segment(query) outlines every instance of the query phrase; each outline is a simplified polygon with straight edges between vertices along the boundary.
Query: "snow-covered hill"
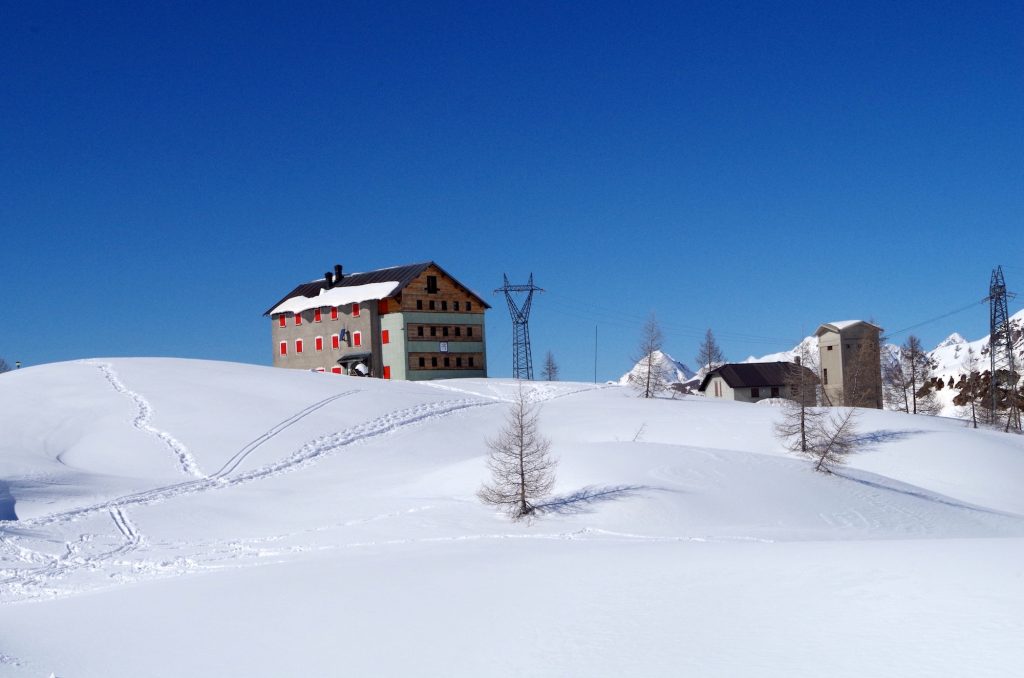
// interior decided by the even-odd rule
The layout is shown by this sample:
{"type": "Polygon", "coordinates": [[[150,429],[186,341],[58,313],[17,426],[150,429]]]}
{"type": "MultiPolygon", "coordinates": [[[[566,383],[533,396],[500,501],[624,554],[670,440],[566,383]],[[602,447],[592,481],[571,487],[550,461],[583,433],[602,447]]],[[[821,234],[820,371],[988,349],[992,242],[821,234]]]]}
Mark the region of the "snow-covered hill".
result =
{"type": "Polygon", "coordinates": [[[112,359],[34,367],[0,376],[0,497],[11,520],[0,522],[0,675],[18,677],[59,676],[567,676],[1013,676],[1024,662],[1024,578],[1023,439],[943,420],[870,410],[860,415],[863,449],[838,476],[821,475],[783,449],[770,432],[781,410],[701,398],[642,400],[626,387],[544,382],[527,385],[559,464],[555,494],[539,521],[512,524],[473,497],[486,475],[484,440],[499,428],[515,385],[506,380],[467,380],[414,384],[188,360],[112,359]]]}

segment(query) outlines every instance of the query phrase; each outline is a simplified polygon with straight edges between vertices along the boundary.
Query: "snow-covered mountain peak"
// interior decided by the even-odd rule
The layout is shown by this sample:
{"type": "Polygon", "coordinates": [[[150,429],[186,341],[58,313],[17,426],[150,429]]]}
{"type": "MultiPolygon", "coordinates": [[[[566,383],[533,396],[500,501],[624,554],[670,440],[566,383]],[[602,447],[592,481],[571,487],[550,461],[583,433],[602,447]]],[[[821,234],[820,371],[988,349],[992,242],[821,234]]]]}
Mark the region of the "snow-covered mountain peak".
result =
{"type": "MultiPolygon", "coordinates": [[[[674,359],[672,356],[662,351],[654,351],[652,354],[655,366],[662,373],[667,375],[672,383],[685,383],[693,379],[695,374],[690,368],[683,363],[674,359]]],[[[633,368],[619,379],[619,384],[625,385],[629,383],[630,376],[634,374],[639,374],[643,368],[645,360],[641,359],[633,368]]]]}
{"type": "Polygon", "coordinates": [[[956,332],[954,332],[937,345],[936,349],[959,345],[968,343],[967,341],[963,336],[956,332]]]}

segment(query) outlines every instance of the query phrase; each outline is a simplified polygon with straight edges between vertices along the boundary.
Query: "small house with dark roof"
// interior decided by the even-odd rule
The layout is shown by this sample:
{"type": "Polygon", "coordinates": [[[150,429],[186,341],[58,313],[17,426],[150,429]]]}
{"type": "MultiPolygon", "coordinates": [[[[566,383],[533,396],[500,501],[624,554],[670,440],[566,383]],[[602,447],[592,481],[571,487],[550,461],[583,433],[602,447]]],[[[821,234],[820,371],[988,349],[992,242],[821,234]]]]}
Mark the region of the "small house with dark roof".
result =
{"type": "Polygon", "coordinates": [[[809,369],[796,363],[788,362],[770,362],[768,363],[733,363],[721,365],[707,373],[698,387],[698,391],[709,397],[746,402],[756,402],[769,398],[783,398],[802,402],[810,406],[816,405],[816,387],[818,380],[815,374],[809,369]]]}
{"type": "Polygon", "coordinates": [[[339,264],[321,279],[299,284],[264,313],[271,321],[273,366],[360,376],[413,380],[487,376],[486,365],[484,313],[491,306],[434,262],[426,262],[346,275],[339,264]]]}

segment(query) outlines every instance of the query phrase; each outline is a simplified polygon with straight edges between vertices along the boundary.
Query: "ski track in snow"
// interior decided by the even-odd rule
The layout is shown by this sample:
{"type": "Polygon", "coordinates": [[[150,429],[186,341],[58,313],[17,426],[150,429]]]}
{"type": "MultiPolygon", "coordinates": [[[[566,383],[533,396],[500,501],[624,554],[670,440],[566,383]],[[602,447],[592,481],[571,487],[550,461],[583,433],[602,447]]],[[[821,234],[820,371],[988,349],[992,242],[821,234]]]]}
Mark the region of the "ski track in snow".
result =
{"type": "Polygon", "coordinates": [[[217,471],[210,477],[221,478],[231,473],[256,449],[273,438],[287,428],[309,415],[336,400],[360,392],[357,388],[331,396],[312,404],[279,423],[245,446],[231,458],[217,471]]]}
{"type": "Polygon", "coordinates": [[[169,433],[156,428],[150,424],[153,413],[152,405],[139,393],[129,389],[123,383],[110,363],[104,363],[85,361],[85,364],[97,367],[114,390],[132,400],[137,408],[137,413],[132,422],[134,427],[160,440],[173,454],[182,472],[188,475],[199,477],[204,475],[201,470],[196,459],[184,444],[177,440],[169,433]]]}
{"type": "MultiPolygon", "coordinates": [[[[431,420],[442,418],[472,408],[493,405],[495,401],[476,399],[441,401],[398,410],[338,432],[314,439],[286,458],[242,474],[230,475],[252,451],[303,417],[355,390],[330,397],[311,405],[278,424],[240,450],[214,476],[155,488],[93,505],[76,508],[20,522],[26,529],[67,524],[108,512],[123,540],[115,548],[91,555],[83,551],[82,544],[90,541],[90,535],[80,535],[78,542],[65,542],[66,552],[58,557],[17,546],[9,536],[0,536],[0,545],[21,563],[38,565],[33,568],[0,570],[0,595],[0,602],[54,597],[78,592],[74,590],[62,591],[48,584],[54,580],[64,578],[73,570],[84,569],[96,570],[104,563],[135,550],[143,543],[143,539],[123,510],[128,506],[154,503],[182,495],[237,486],[306,467],[345,448],[431,420]]],[[[135,570],[152,570],[155,575],[167,571],[178,574],[195,569],[196,561],[187,558],[155,564],[133,563],[135,570]]]]}

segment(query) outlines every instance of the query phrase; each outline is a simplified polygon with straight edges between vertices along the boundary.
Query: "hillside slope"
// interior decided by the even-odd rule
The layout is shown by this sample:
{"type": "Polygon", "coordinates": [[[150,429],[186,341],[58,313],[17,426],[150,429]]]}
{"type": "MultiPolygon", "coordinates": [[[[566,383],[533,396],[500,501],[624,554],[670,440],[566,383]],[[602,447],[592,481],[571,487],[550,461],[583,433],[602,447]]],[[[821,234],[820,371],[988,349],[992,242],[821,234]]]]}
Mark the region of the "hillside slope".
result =
{"type": "Polygon", "coordinates": [[[778,409],[698,398],[642,400],[623,387],[565,383],[528,383],[559,464],[556,492],[540,520],[513,525],[473,496],[485,476],[485,439],[499,428],[516,384],[500,379],[412,384],[212,362],[157,359],[111,359],[43,366],[0,376],[0,481],[9,493],[7,521],[0,522],[0,673],[13,676],[416,675],[759,675],[1008,675],[1022,663],[1024,498],[1015,479],[1024,478],[1024,440],[965,428],[959,422],[874,411],[860,415],[864,449],[838,475],[821,475],[782,449],[771,433],[778,409]]]}

